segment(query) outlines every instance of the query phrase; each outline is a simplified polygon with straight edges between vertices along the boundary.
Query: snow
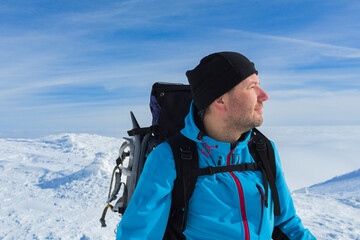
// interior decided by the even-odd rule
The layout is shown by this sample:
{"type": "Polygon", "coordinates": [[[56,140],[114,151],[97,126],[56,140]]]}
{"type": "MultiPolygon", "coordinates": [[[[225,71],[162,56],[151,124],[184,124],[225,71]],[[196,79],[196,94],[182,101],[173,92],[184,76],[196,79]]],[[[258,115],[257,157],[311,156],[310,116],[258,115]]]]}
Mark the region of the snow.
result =
{"type": "Polygon", "coordinates": [[[1,176],[0,183],[1,192],[0,205],[0,239],[111,239],[115,237],[113,231],[119,219],[115,214],[109,213],[107,217],[109,227],[101,230],[99,221],[106,201],[110,175],[122,140],[120,139],[84,134],[63,134],[39,139],[0,139],[0,172],[1,176]]]}
{"type": "MultiPolygon", "coordinates": [[[[108,228],[101,228],[99,220],[103,211],[107,197],[111,174],[122,139],[89,134],[60,134],[36,139],[0,138],[0,239],[79,239],[83,240],[92,239],[115,239],[114,230],[120,219],[116,214],[109,211],[106,218],[108,228]]],[[[322,183],[298,190],[293,192],[293,199],[299,215],[302,219],[305,226],[319,239],[360,239],[360,168],[353,168],[350,173],[336,177],[322,183]]],[[[324,129],[310,144],[319,143],[311,148],[321,149],[319,155],[324,154],[330,162],[339,156],[339,148],[346,148],[347,154],[353,156],[352,162],[356,160],[358,149],[354,148],[351,152],[345,143],[336,145],[332,137],[339,137],[342,143],[341,133],[345,132],[343,128],[327,134],[324,129]],[[328,142],[334,147],[330,150],[332,157],[327,153],[323,144],[328,142]]],[[[309,130],[300,131],[297,127],[289,130],[279,138],[280,154],[285,164],[282,152],[286,153],[290,148],[296,159],[304,155],[303,145],[310,139],[309,130]],[[295,142],[286,141],[295,134],[297,137],[295,142]]],[[[265,129],[265,131],[274,136],[282,133],[276,129],[265,129]]],[[[292,176],[291,167],[284,171],[287,177],[292,176]]],[[[326,172],[334,173],[337,169],[331,168],[326,172]]],[[[302,164],[296,161],[289,166],[302,164]]],[[[305,152],[309,150],[311,146],[307,146],[305,152]]],[[[301,176],[306,174],[297,173],[301,176]]]]}
{"type": "Polygon", "coordinates": [[[360,239],[360,183],[360,168],[350,173],[340,176],[334,178],[325,182],[311,186],[311,187],[298,190],[293,193],[294,201],[300,215],[303,215],[303,221],[310,228],[319,233],[318,237],[322,239],[360,239]],[[312,213],[316,211],[316,216],[312,213]]]}

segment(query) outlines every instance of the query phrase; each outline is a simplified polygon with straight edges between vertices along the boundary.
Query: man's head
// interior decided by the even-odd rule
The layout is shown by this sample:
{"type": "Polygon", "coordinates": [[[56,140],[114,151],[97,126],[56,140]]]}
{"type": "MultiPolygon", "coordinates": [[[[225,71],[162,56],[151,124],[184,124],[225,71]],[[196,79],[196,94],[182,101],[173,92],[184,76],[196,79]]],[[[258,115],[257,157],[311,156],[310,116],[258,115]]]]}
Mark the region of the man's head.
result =
{"type": "Polygon", "coordinates": [[[263,121],[262,112],[263,102],[269,98],[265,91],[259,85],[259,79],[254,64],[241,54],[233,52],[222,52],[212,54],[202,59],[199,65],[193,70],[186,72],[192,90],[194,103],[199,110],[206,110],[205,114],[204,123],[207,133],[211,135],[210,131],[221,129],[221,133],[235,136],[228,136],[226,140],[232,140],[248,130],[261,125],[263,121]]]}
{"type": "Polygon", "coordinates": [[[235,52],[217,52],[209,55],[203,58],[195,68],[186,72],[193,96],[194,103],[199,110],[203,110],[219,97],[229,91],[239,83],[251,75],[259,73],[255,68],[254,63],[244,56],[235,52]]]}

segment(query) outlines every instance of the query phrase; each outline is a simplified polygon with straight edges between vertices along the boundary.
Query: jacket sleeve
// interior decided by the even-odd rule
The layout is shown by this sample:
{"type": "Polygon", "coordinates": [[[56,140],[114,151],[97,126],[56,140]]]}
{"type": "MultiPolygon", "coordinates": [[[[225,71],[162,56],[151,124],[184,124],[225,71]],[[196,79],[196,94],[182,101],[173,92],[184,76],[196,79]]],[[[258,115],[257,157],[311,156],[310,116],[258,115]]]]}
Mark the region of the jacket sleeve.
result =
{"type": "Polygon", "coordinates": [[[279,155],[275,146],[273,142],[272,143],[274,149],[277,168],[276,173],[276,184],[279,196],[280,204],[280,216],[275,216],[275,226],[274,231],[272,236],[274,240],[279,239],[284,240],[282,239],[301,240],[316,239],[310,232],[308,229],[305,229],[299,217],[296,212],[290,192],[285,180],[283,172],[281,166],[279,155]]]}
{"type": "Polygon", "coordinates": [[[170,147],[167,143],[163,143],[151,152],[147,159],[135,190],[130,202],[123,216],[117,229],[116,240],[139,239],[162,239],[167,225],[171,204],[171,193],[176,175],[175,163],[173,157],[172,151],[170,147]]]}

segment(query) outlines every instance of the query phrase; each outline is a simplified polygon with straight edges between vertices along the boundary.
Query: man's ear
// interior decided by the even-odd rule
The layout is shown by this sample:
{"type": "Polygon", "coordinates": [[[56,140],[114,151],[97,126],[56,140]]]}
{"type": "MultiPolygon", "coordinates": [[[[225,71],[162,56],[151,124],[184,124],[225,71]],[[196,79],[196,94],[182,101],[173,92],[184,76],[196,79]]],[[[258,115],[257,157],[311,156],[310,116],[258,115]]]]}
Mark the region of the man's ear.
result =
{"type": "Polygon", "coordinates": [[[222,95],[222,96],[218,98],[212,103],[215,108],[219,111],[222,112],[226,112],[226,107],[224,99],[224,95],[222,95]]]}

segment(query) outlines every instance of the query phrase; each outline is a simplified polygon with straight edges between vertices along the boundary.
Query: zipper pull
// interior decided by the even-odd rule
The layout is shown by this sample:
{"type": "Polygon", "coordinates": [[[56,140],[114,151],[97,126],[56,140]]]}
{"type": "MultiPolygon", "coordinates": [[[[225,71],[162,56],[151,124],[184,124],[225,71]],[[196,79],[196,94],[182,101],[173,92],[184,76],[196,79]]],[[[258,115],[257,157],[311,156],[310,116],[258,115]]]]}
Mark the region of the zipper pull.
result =
{"type": "Polygon", "coordinates": [[[222,157],[220,155],[219,157],[218,164],[216,165],[220,166],[222,161],[222,157]]]}

